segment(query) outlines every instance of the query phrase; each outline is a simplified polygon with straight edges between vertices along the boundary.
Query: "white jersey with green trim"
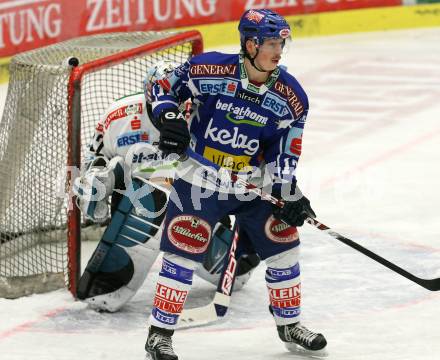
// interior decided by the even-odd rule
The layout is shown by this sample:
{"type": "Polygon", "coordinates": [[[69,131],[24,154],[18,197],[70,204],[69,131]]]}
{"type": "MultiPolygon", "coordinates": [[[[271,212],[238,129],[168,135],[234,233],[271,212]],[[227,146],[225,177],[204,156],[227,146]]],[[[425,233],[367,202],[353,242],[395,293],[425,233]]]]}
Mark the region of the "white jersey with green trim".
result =
{"type": "Polygon", "coordinates": [[[129,151],[134,145],[141,144],[148,144],[157,145],[160,134],[158,129],[154,126],[147,112],[144,93],[137,93],[117,100],[109,106],[96,126],[94,135],[89,145],[85,160],[86,164],[93,160],[96,156],[104,156],[108,159],[118,156],[124,157],[127,163],[140,163],[148,160],[141,153],[129,151]],[[126,159],[127,153],[132,159],[126,159]]]}

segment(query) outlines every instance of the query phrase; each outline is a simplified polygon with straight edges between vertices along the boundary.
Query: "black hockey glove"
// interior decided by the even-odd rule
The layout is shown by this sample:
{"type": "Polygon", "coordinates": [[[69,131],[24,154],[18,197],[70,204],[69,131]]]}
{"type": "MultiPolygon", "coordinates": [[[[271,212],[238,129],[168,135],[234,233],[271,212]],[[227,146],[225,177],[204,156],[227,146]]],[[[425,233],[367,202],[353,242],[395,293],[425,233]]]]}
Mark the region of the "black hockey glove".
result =
{"type": "Polygon", "coordinates": [[[284,206],[281,208],[274,205],[273,212],[274,217],[282,221],[291,226],[299,227],[303,225],[305,220],[309,217],[313,218],[317,217],[310,205],[310,202],[304,195],[297,200],[293,201],[285,201],[284,206]]]}
{"type": "Polygon", "coordinates": [[[166,155],[173,153],[180,155],[183,154],[189,145],[190,141],[190,135],[187,124],[182,113],[176,109],[169,109],[162,112],[159,117],[161,124],[160,132],[159,149],[166,155]]]}

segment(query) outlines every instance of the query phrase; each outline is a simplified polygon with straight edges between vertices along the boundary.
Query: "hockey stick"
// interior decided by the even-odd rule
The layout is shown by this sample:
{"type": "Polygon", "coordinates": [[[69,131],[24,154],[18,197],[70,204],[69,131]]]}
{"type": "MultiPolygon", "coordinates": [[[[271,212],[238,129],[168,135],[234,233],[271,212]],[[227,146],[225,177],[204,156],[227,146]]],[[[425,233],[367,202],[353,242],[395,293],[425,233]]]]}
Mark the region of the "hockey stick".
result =
{"type": "MultiPolygon", "coordinates": [[[[320,230],[328,234],[335,239],[347,245],[400,275],[430,291],[436,291],[440,290],[440,278],[430,279],[423,279],[412,274],[402,268],[362,246],[354,241],[343,236],[322,223],[312,218],[307,218],[306,222],[320,230]]],[[[227,173],[229,176],[232,183],[236,183],[241,185],[248,190],[256,194],[264,200],[268,201],[277,206],[282,207],[284,206],[284,202],[265,192],[255,185],[250,183],[233,173],[222,168],[223,173],[227,173]]],[[[209,163],[210,167],[219,171],[220,167],[199,155],[191,150],[188,150],[188,156],[203,164],[209,163]]]]}
{"type": "Polygon", "coordinates": [[[428,290],[433,291],[440,291],[440,278],[430,279],[424,279],[416,276],[412,274],[400,267],[386,259],[369,250],[357,243],[350,239],[343,236],[315,219],[309,218],[305,220],[309,223],[309,224],[326,233],[337,240],[345,244],[358,251],[386,267],[411,281],[428,290]]]}
{"type": "Polygon", "coordinates": [[[205,325],[216,321],[224,317],[228,309],[238,266],[235,254],[237,248],[238,238],[238,229],[236,225],[234,225],[234,235],[229,250],[229,254],[228,261],[225,262],[219,282],[213,300],[207,305],[190,309],[184,309],[179,318],[179,328],[195,327],[205,325]]]}

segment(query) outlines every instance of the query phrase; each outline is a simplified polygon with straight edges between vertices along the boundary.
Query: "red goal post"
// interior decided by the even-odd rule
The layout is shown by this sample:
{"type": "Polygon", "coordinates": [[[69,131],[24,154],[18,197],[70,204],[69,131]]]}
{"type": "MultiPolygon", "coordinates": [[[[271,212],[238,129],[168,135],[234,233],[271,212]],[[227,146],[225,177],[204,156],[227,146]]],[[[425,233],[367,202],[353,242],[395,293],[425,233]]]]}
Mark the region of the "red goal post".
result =
{"type": "MultiPolygon", "coordinates": [[[[97,122],[107,107],[118,98],[142,91],[142,83],[148,67],[160,60],[169,60],[179,64],[203,51],[202,37],[198,31],[179,32],[142,32],[101,34],[74,39],[18,55],[11,59],[9,88],[2,119],[0,125],[0,229],[0,297],[13,298],[32,293],[44,292],[66,285],[75,297],[81,269],[81,238],[91,227],[86,225],[70,196],[71,180],[75,175],[71,169],[79,169],[86,146],[92,136],[97,122]],[[67,59],[73,57],[79,60],[79,66],[67,66],[67,59]],[[64,174],[64,180],[60,182],[60,172],[64,174]]],[[[94,239],[98,240],[103,230],[95,227],[94,239]]]]}

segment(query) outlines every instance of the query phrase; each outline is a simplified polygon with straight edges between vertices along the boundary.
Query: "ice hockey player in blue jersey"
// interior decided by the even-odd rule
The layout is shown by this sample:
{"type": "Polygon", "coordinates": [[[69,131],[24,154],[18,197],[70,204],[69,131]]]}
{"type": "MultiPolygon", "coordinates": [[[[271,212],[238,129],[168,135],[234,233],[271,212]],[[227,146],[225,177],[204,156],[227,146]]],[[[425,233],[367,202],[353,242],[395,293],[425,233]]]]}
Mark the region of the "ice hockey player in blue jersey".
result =
{"type": "Polygon", "coordinates": [[[283,17],[270,10],[246,10],[240,21],[241,52],[234,55],[212,52],[196,56],[176,69],[166,80],[154,85],[152,91],[154,116],[160,124],[159,148],[166,153],[196,153],[202,159],[239,174],[247,174],[254,183],[263,180],[262,185],[274,195],[285,200],[284,208],[274,208],[267,202],[231,186],[226,193],[221,190],[215,191],[208,196],[195,199],[192,195],[199,192],[197,183],[182,177],[175,181],[173,191],[181,203],[169,202],[160,247],[164,252],[163,264],[158,279],[146,346],[147,358],[158,360],[178,360],[172,348],[172,337],[192,283],[193,274],[208,248],[215,223],[225,215],[235,215],[240,234],[239,243],[254,249],[267,266],[266,279],[270,302],[269,307],[275,322],[279,336],[289,350],[318,356],[325,355],[326,340],[323,335],[309,330],[300,323],[301,288],[298,258],[299,239],[296,227],[302,226],[306,218],[315,216],[308,200],[297,188],[295,173],[301,150],[302,135],[309,106],[306,94],[296,79],[279,66],[285,44],[290,38],[290,27],[283,17]],[[178,109],[178,105],[191,98],[193,106],[189,129],[178,109]]]}

